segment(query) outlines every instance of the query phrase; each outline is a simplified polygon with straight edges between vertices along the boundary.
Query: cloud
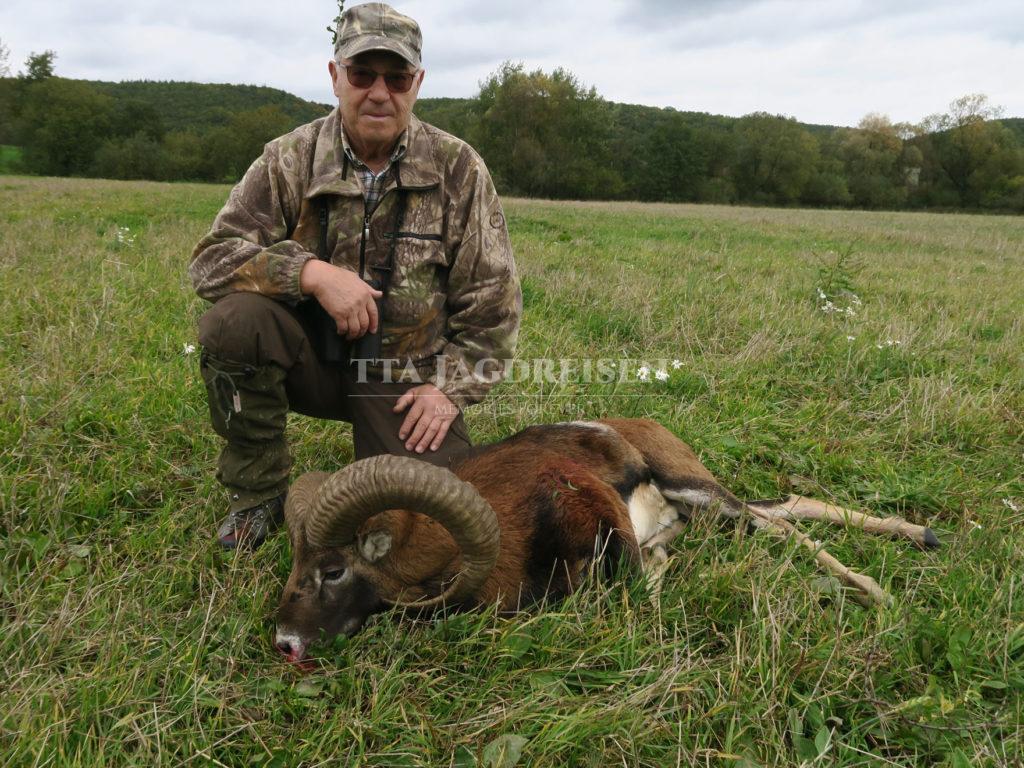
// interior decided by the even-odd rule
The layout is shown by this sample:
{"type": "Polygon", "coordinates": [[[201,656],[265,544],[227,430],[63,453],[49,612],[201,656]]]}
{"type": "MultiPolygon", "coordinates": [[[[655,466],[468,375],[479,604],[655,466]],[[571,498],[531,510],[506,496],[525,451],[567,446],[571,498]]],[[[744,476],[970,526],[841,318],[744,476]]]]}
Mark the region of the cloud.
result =
{"type": "Polygon", "coordinates": [[[678,2],[674,0],[638,0],[628,8],[621,11],[620,18],[624,23],[643,28],[656,28],[668,23],[677,23],[695,19],[706,19],[723,16],[736,15],[752,7],[763,4],[766,0],[690,0],[686,2],[678,2]]]}
{"type": "MultiPolygon", "coordinates": [[[[424,33],[424,62],[428,72],[421,96],[471,96],[481,81],[505,60],[522,61],[529,69],[565,67],[610,100],[733,115],[763,110],[821,123],[854,124],[868,111],[886,112],[895,120],[915,120],[945,108],[952,99],[967,92],[986,92],[1011,115],[1024,116],[1024,93],[1017,74],[1024,70],[1024,15],[1018,11],[1019,0],[900,0],[687,0],[592,0],[586,4],[563,0],[528,7],[514,0],[409,0],[395,5],[419,21],[424,33]]],[[[11,62],[17,70],[30,51],[56,50],[59,75],[110,80],[146,78],[265,84],[325,103],[332,99],[325,70],[331,38],[325,28],[337,13],[335,0],[290,0],[283,11],[279,0],[251,0],[244,4],[183,0],[173,4],[151,0],[5,0],[0,5],[0,37],[12,49],[11,62]]]]}
{"type": "Polygon", "coordinates": [[[621,11],[619,17],[622,22],[632,26],[638,34],[647,34],[680,46],[712,47],[748,40],[771,42],[779,45],[809,37],[838,32],[853,32],[866,27],[884,27],[889,31],[908,30],[988,32],[992,38],[1007,37],[1020,40],[1024,22],[1010,0],[990,0],[984,3],[966,4],[956,0],[903,0],[897,3],[886,0],[832,0],[828,2],[809,2],[805,0],[701,0],[679,3],[668,0],[639,0],[634,8],[621,11]]]}

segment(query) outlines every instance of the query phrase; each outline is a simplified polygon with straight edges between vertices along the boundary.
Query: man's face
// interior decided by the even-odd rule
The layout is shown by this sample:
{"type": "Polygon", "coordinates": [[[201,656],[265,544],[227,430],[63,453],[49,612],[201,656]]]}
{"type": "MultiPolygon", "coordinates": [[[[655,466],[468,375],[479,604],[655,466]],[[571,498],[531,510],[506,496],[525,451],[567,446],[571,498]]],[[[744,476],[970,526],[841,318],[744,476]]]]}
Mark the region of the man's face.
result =
{"type": "MultiPolygon", "coordinates": [[[[331,60],[329,66],[334,92],[338,99],[343,122],[349,138],[354,144],[369,148],[384,145],[390,146],[407,127],[423,76],[423,69],[414,75],[411,88],[405,93],[392,93],[387,87],[383,77],[377,77],[369,88],[359,88],[349,83],[346,68],[331,60]]],[[[414,71],[410,64],[395,54],[384,52],[369,52],[350,59],[342,59],[342,64],[369,68],[380,74],[414,71]]]]}

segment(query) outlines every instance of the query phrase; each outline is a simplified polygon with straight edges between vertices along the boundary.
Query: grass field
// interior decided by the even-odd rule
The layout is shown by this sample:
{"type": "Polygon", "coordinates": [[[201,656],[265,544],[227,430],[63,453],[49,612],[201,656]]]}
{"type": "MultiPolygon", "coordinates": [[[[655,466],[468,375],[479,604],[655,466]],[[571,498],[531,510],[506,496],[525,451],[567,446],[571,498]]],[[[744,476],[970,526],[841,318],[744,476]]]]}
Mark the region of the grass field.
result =
{"type": "MultiPolygon", "coordinates": [[[[562,204],[508,200],[506,210],[525,289],[521,357],[678,359],[667,380],[612,386],[505,384],[467,418],[478,442],[502,437],[531,422],[611,415],[650,415],[692,444],[712,471],[742,497],[769,497],[795,491],[932,525],[945,545],[930,553],[854,531],[805,525],[845,564],[871,575],[897,598],[889,610],[861,609],[794,546],[700,519],[676,542],[660,600],[653,606],[640,584],[594,586],[562,604],[511,618],[475,613],[441,622],[379,617],[360,636],[327,647],[315,673],[302,676],[280,662],[270,642],[273,612],[291,557],[281,534],[253,556],[223,554],[212,541],[225,501],[212,476],[216,450],[195,353],[187,353],[202,306],[185,279],[186,258],[227,195],[227,187],[0,177],[0,435],[0,766],[261,765],[510,766],[708,766],[1018,766],[1024,764],[1024,327],[1024,222],[1020,218],[617,204],[562,204]]],[[[289,428],[299,470],[337,468],[352,458],[346,427],[294,418],[289,428]]]]}

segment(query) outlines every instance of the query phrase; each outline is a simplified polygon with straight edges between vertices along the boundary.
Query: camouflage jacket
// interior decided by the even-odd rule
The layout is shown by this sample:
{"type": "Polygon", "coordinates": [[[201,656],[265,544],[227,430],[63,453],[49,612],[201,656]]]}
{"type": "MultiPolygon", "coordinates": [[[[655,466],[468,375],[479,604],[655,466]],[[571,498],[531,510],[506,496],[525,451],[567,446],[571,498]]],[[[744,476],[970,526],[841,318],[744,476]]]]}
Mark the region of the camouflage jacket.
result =
{"type": "Polygon", "coordinates": [[[514,350],[523,302],[502,209],[487,169],[478,154],[468,144],[412,117],[406,136],[407,152],[392,172],[377,207],[365,222],[364,192],[343,150],[338,110],[269,143],[232,192],[208,234],[197,244],[188,270],[198,295],[211,301],[238,290],[256,292],[293,305],[314,300],[300,293],[299,276],[304,263],[316,257],[319,239],[318,198],[328,195],[329,225],[327,247],[333,264],[358,272],[362,245],[365,238],[364,277],[372,277],[371,266],[386,262],[392,238],[395,243],[394,270],[383,312],[383,358],[399,359],[398,369],[411,360],[424,380],[436,384],[459,407],[482,400],[491,385],[504,374],[502,367],[480,361],[510,359],[514,350]],[[395,238],[397,188],[407,191],[402,227],[395,238]]]}

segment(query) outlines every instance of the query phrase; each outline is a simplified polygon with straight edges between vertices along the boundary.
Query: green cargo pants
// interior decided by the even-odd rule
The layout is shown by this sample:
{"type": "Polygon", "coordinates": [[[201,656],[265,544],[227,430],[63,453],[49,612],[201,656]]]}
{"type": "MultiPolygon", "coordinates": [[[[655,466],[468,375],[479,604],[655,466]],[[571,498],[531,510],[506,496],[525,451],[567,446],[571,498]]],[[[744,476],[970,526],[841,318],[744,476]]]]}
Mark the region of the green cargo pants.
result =
{"type": "Polygon", "coordinates": [[[377,381],[358,382],[355,368],[346,364],[322,364],[317,358],[310,340],[313,330],[294,308],[255,293],[233,293],[217,301],[199,321],[199,340],[202,347],[201,372],[206,385],[213,428],[226,442],[219,456],[217,478],[229,491],[231,512],[247,509],[286,490],[292,461],[284,433],[289,410],[313,417],[351,422],[356,460],[384,453],[414,457],[439,466],[447,466],[452,456],[472,446],[461,414],[456,418],[439,450],[418,454],[407,450],[397,434],[406,414],[392,412],[396,400],[416,383],[388,383],[377,381]]]}

